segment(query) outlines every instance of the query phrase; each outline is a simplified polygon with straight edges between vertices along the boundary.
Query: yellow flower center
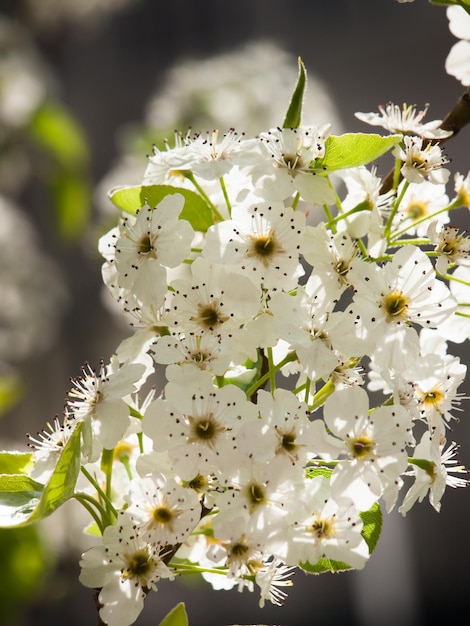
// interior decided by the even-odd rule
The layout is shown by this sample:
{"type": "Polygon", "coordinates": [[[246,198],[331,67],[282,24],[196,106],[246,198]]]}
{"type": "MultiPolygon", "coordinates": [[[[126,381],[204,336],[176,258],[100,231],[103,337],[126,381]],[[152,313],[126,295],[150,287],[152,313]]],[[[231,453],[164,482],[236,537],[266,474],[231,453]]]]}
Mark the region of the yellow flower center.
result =
{"type": "Polygon", "coordinates": [[[311,532],[320,540],[325,539],[329,539],[335,536],[336,532],[335,523],[335,517],[331,516],[327,518],[322,518],[317,515],[314,519],[310,528],[311,532]]]}
{"type": "Polygon", "coordinates": [[[230,318],[222,313],[219,306],[213,302],[209,304],[198,304],[198,315],[190,317],[191,321],[197,322],[201,327],[209,330],[213,330],[216,327],[222,324],[230,318]]]}
{"type": "Polygon", "coordinates": [[[211,447],[213,447],[219,435],[225,431],[225,427],[218,423],[212,414],[209,414],[197,417],[189,416],[188,417],[190,423],[191,431],[189,439],[188,438],[189,443],[203,443],[211,447]]]}
{"type": "Polygon", "coordinates": [[[133,451],[136,446],[131,444],[124,440],[121,440],[114,449],[113,455],[113,459],[116,461],[127,462],[132,455],[133,451]]]}
{"type": "Polygon", "coordinates": [[[147,578],[153,569],[154,563],[149,553],[147,548],[142,548],[136,552],[123,555],[126,561],[126,567],[123,569],[122,574],[123,578],[130,579],[138,579],[141,584],[145,584],[147,578]]]}
{"type": "Polygon", "coordinates": [[[364,459],[372,454],[374,450],[375,445],[373,440],[367,435],[363,435],[353,439],[349,443],[350,451],[352,456],[357,459],[364,459]]]}
{"type": "Polygon", "coordinates": [[[169,524],[173,518],[173,513],[170,508],[164,506],[160,506],[153,509],[152,514],[152,520],[154,525],[161,526],[169,526],[169,524]]]}
{"type": "Polygon", "coordinates": [[[253,257],[262,262],[265,267],[268,267],[270,259],[277,254],[284,252],[282,247],[277,240],[274,230],[270,229],[269,233],[259,236],[249,235],[250,245],[247,254],[248,257],[253,257]]]}
{"type": "Polygon", "coordinates": [[[412,221],[416,221],[424,217],[428,214],[428,208],[429,202],[424,201],[412,200],[405,209],[404,211],[407,215],[412,221]]]}
{"type": "Polygon", "coordinates": [[[382,305],[386,314],[386,322],[393,322],[406,321],[408,318],[408,307],[410,299],[400,291],[392,291],[383,298],[382,305]]]}
{"type": "Polygon", "coordinates": [[[251,512],[255,510],[258,506],[266,502],[266,499],[264,486],[257,483],[251,483],[245,487],[245,494],[247,497],[249,503],[249,507],[251,512]]]}
{"type": "Polygon", "coordinates": [[[139,248],[138,250],[140,254],[148,254],[155,250],[154,249],[149,234],[146,234],[140,239],[139,244],[139,248]]]}
{"type": "Polygon", "coordinates": [[[423,404],[426,409],[430,408],[439,411],[442,403],[445,397],[445,393],[436,385],[436,386],[427,391],[418,390],[417,393],[421,397],[423,404]]]}

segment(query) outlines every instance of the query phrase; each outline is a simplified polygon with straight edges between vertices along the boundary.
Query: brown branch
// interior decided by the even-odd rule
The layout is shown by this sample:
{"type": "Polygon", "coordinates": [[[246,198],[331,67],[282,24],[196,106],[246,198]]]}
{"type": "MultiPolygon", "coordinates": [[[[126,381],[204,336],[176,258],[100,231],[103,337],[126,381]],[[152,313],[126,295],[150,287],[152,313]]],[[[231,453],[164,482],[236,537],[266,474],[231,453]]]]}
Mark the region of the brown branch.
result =
{"type": "Polygon", "coordinates": [[[93,596],[96,608],[98,613],[98,617],[97,626],[106,626],[105,622],[103,621],[102,620],[99,611],[103,606],[100,602],[99,600],[99,596],[101,589],[96,589],[94,590],[93,591],[93,596]]]}
{"type": "Polygon", "coordinates": [[[440,143],[444,142],[459,133],[462,128],[470,122],[470,88],[468,88],[460,97],[454,107],[444,119],[440,125],[440,128],[444,130],[449,130],[453,133],[450,137],[442,139],[440,143]]]}
{"type": "MultiPolygon", "coordinates": [[[[452,135],[438,140],[427,140],[427,144],[432,141],[436,143],[442,144],[458,134],[463,127],[470,123],[470,88],[468,88],[460,97],[453,108],[446,116],[439,126],[442,130],[452,131],[452,135]]],[[[381,194],[385,193],[391,189],[393,184],[394,168],[384,177],[380,191],[381,194]]],[[[422,144],[426,146],[426,139],[422,144]]]]}

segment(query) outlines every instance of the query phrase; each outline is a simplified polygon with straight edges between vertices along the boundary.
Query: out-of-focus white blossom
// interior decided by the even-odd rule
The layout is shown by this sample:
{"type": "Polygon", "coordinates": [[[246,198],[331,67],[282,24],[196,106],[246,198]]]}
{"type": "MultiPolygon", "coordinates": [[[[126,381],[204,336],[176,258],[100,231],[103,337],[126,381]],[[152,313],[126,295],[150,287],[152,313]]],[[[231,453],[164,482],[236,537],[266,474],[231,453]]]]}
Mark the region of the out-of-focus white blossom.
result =
{"type": "Polygon", "coordinates": [[[0,285],[0,360],[13,363],[47,349],[56,336],[62,315],[68,302],[68,295],[63,275],[56,263],[41,247],[34,228],[27,216],[15,203],[3,196],[0,196],[0,285]]]}
{"type": "Polygon", "coordinates": [[[0,17],[0,141],[2,148],[0,159],[0,188],[3,193],[16,192],[30,171],[30,160],[18,138],[18,132],[27,126],[35,112],[46,98],[57,91],[57,86],[51,71],[37,50],[28,32],[17,23],[4,17],[0,17]]]}
{"type": "MultiPolygon", "coordinates": [[[[224,131],[233,128],[250,136],[256,135],[264,129],[281,125],[296,79],[296,57],[269,40],[254,40],[239,47],[205,59],[183,59],[169,70],[163,86],[148,103],[146,119],[150,127],[159,130],[190,127],[207,132],[216,128],[224,131]]],[[[305,124],[316,124],[331,123],[335,133],[341,132],[342,123],[327,85],[315,75],[309,75],[309,89],[303,107],[305,124]]]]}
{"type": "Polygon", "coordinates": [[[124,9],[129,5],[140,1],[138,0],[81,0],[77,2],[73,0],[41,0],[41,3],[34,0],[26,0],[27,7],[29,18],[36,27],[45,31],[48,31],[62,27],[69,24],[87,25],[88,26],[93,25],[93,22],[98,22],[124,9]]]}

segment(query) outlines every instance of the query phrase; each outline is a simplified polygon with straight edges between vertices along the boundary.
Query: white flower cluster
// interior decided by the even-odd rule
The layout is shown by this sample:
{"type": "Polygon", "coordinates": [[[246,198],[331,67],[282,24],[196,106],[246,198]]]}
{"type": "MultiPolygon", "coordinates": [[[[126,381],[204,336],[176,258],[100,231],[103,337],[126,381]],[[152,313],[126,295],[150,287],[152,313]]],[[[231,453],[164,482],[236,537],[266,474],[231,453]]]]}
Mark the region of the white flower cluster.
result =
{"type": "MultiPolygon", "coordinates": [[[[445,444],[460,400],[458,389],[467,367],[447,351],[447,341],[462,342],[470,337],[470,265],[468,236],[448,224],[450,210],[469,205],[470,177],[457,174],[452,200],[445,194],[449,176],[438,142],[423,144],[423,137],[442,137],[437,123],[421,126],[423,112],[391,106],[380,117],[389,131],[409,133],[396,136],[394,184],[384,193],[376,168],[367,168],[375,153],[358,165],[331,166],[334,150],[344,157],[346,136],[330,137],[328,125],[272,129],[252,139],[230,132],[178,136],[176,146],[153,151],[140,188],[121,188],[111,193],[112,201],[128,203],[119,224],[100,239],[104,282],[136,330],[96,372],[87,364],[70,393],[64,421],[34,440],[36,463],[32,477],[45,483],[67,442],[80,424],[82,473],[74,491],[93,516],[92,532],[102,535],[100,542],[82,555],[80,580],[99,591],[100,617],[111,626],[131,625],[142,609],[145,597],[162,579],[197,570],[217,588],[259,588],[260,602],[282,603],[291,570],[299,566],[311,572],[364,567],[377,540],[380,501],[389,512],[398,503],[403,514],[426,495],[437,511],[446,486],[464,486],[468,482],[447,472],[466,472],[455,460],[456,444],[445,444]],[[336,170],[346,184],[342,200],[332,185],[329,168],[336,170]],[[162,369],[166,379],[159,388],[144,389],[162,369]],[[383,402],[371,405],[371,395],[382,391],[383,402]],[[317,217],[323,206],[324,221],[317,217]]],[[[357,134],[353,155],[362,152],[361,141],[378,141],[382,137],[357,134]]],[[[361,114],[362,119],[377,124],[377,114],[361,114]]]]}

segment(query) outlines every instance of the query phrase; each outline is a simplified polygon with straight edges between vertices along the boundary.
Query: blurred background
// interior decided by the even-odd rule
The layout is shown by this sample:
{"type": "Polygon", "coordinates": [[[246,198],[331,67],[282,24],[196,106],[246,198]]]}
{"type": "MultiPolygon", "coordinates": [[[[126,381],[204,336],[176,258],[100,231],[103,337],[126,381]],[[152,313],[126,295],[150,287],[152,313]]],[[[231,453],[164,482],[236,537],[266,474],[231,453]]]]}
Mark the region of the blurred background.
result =
{"type": "MultiPolygon", "coordinates": [[[[0,0],[0,391],[0,449],[27,449],[27,432],[36,433],[61,410],[71,379],[87,361],[96,366],[102,356],[106,360],[129,330],[115,314],[102,289],[96,239],[116,222],[117,215],[105,195],[115,185],[139,183],[153,142],[172,136],[174,128],[201,130],[233,127],[250,135],[281,123],[297,76],[297,58],[300,54],[310,75],[303,121],[308,123],[331,121],[334,133],[371,130],[353,116],[356,111],[375,111],[380,103],[431,104],[427,120],[444,117],[465,89],[444,71],[444,62],[456,38],[449,32],[445,9],[421,0],[406,5],[390,0],[315,2],[308,0],[263,0],[158,2],[147,0],[0,0]]],[[[425,625],[433,621],[447,624],[468,612],[469,491],[446,491],[439,515],[424,501],[403,518],[396,513],[385,516],[381,542],[364,571],[314,577],[298,573],[284,607],[257,608],[257,593],[213,592],[205,582],[161,584],[161,593],[151,594],[137,625],[156,625],[177,601],[185,600],[191,626],[258,623],[299,626],[315,621],[325,626],[425,625]]],[[[0,532],[0,625],[17,626],[83,626],[97,622],[91,591],[78,584],[78,555],[87,542],[72,539],[78,513],[72,502],[39,528],[0,532]]],[[[465,129],[445,146],[453,171],[468,172],[470,127],[465,129]]],[[[470,467],[470,427],[467,403],[450,436],[462,445],[461,462],[470,467]]],[[[468,228],[468,213],[460,213],[455,224],[468,228]]],[[[461,346],[451,346],[451,352],[469,361],[461,346]]]]}

